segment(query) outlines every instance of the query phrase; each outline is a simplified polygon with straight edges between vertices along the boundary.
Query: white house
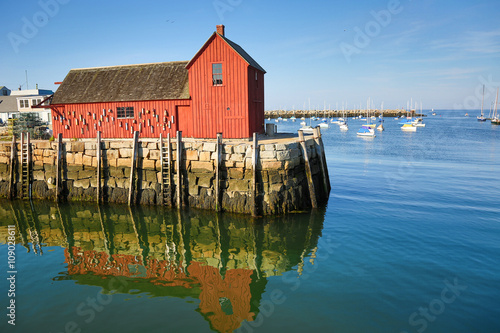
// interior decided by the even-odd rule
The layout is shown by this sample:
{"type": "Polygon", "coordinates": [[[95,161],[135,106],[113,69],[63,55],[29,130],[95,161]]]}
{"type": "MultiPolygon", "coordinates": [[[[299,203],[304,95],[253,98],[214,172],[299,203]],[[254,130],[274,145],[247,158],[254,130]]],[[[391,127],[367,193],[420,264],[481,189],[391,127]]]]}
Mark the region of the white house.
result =
{"type": "MultiPolygon", "coordinates": [[[[5,122],[10,118],[17,118],[20,113],[25,112],[35,112],[39,114],[41,120],[50,123],[51,121],[51,108],[32,108],[36,105],[40,103],[52,95],[54,91],[39,89],[22,90],[12,91],[3,86],[0,89],[0,119],[5,122]]],[[[50,104],[47,100],[43,105],[48,105],[50,104]]]]}

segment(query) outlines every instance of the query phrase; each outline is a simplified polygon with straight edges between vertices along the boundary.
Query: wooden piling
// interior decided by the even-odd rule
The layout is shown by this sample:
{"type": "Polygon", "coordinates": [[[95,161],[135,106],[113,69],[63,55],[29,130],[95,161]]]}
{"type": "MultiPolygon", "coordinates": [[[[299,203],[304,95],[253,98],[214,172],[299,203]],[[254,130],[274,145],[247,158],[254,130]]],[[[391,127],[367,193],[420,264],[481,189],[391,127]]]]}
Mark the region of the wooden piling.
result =
{"type": "Polygon", "coordinates": [[[172,182],[173,184],[172,169],[172,159],[171,152],[172,154],[171,144],[171,140],[170,133],[167,133],[167,152],[168,158],[167,156],[168,170],[168,174],[169,194],[169,206],[171,207],[173,203],[173,189],[172,182]]]}
{"type": "Polygon", "coordinates": [[[253,141],[252,164],[252,194],[251,198],[252,210],[252,216],[254,217],[258,216],[257,199],[258,192],[257,189],[257,169],[258,153],[259,149],[258,142],[257,133],[253,133],[253,141]]]}
{"type": "Polygon", "coordinates": [[[328,195],[330,191],[330,184],[324,149],[322,142],[320,129],[319,127],[315,127],[313,131],[313,137],[316,144],[317,152],[318,155],[322,179],[323,187],[326,195],[328,195]]]}
{"type": "Polygon", "coordinates": [[[97,145],[96,149],[97,167],[97,201],[98,205],[102,200],[101,183],[101,136],[101,131],[97,131],[96,145],[97,145]]]}
{"type": "Polygon", "coordinates": [[[10,166],[9,179],[9,186],[8,191],[9,199],[12,200],[13,198],[13,192],[15,180],[15,176],[14,169],[16,164],[17,158],[16,154],[17,150],[16,136],[14,134],[13,136],[11,148],[10,166]]]}
{"type": "Polygon", "coordinates": [[[176,156],[177,178],[177,184],[176,188],[177,196],[177,206],[180,210],[182,203],[182,181],[181,170],[182,148],[182,131],[177,131],[177,145],[176,156]]]}
{"type": "Polygon", "coordinates": [[[216,157],[216,164],[215,169],[216,167],[215,183],[214,188],[215,186],[215,210],[218,212],[222,211],[221,210],[221,204],[220,197],[221,199],[220,186],[220,173],[221,169],[222,153],[222,133],[217,133],[216,157]]]}
{"type": "Polygon", "coordinates": [[[58,136],[57,152],[56,167],[56,185],[55,192],[56,190],[55,197],[55,201],[58,202],[60,201],[61,184],[61,180],[62,158],[62,133],[59,133],[58,136]]]}
{"type": "Polygon", "coordinates": [[[165,197],[164,199],[165,193],[164,174],[165,170],[164,169],[164,153],[163,138],[163,134],[161,133],[160,132],[159,141],[160,154],[161,160],[160,158],[161,163],[160,176],[160,189],[162,205],[166,204],[165,203],[165,197]]]}
{"type": "Polygon", "coordinates": [[[135,181],[135,175],[137,162],[138,148],[138,142],[139,132],[135,130],[133,140],[133,152],[131,158],[131,162],[130,179],[129,184],[130,184],[129,188],[128,205],[131,206],[134,198],[136,196],[134,195],[135,189],[134,183],[135,181]]]}
{"type": "Polygon", "coordinates": [[[306,144],[304,139],[304,135],[302,130],[299,130],[298,133],[299,137],[299,141],[302,148],[305,164],[306,177],[307,179],[310,197],[312,208],[316,208],[318,207],[315,188],[312,176],[312,173],[308,155],[307,153],[307,149],[306,144]]]}

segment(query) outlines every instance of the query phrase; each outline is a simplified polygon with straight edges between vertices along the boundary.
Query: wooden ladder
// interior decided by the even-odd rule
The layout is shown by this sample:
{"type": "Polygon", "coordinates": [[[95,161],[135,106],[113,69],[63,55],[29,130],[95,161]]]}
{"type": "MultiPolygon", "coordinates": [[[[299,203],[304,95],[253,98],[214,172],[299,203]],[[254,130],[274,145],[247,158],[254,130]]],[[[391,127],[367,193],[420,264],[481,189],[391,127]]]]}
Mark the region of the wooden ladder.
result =
{"type": "Polygon", "coordinates": [[[161,183],[162,201],[163,199],[162,205],[172,206],[172,167],[170,134],[168,132],[166,142],[164,142],[162,134],[160,137],[160,142],[161,164],[161,183]]]}
{"type": "Polygon", "coordinates": [[[33,206],[33,202],[31,201],[23,201],[23,211],[24,219],[28,227],[28,232],[31,240],[32,246],[34,253],[42,255],[43,253],[40,236],[39,229],[36,222],[35,211],[33,206]]]}
{"type": "Polygon", "coordinates": [[[21,199],[31,199],[31,156],[30,137],[30,133],[21,133],[21,199]]]}

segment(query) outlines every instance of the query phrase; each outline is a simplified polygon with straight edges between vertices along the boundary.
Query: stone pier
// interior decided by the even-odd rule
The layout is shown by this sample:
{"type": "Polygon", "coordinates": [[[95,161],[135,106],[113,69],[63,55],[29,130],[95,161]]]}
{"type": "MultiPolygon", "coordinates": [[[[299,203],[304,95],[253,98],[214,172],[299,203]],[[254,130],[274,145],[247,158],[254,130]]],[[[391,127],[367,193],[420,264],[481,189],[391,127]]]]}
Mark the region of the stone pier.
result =
{"type": "MultiPolygon", "coordinates": [[[[303,153],[296,135],[279,134],[275,137],[259,136],[259,141],[255,176],[256,192],[255,200],[251,200],[253,193],[253,169],[252,160],[253,148],[251,140],[223,140],[221,146],[221,160],[219,168],[219,179],[220,203],[222,211],[251,214],[255,203],[258,215],[278,215],[310,209],[311,205],[303,153]]],[[[217,140],[183,138],[180,168],[182,206],[216,210],[216,200],[217,140]]],[[[60,199],[70,201],[97,201],[97,140],[87,139],[73,140],[63,139],[60,166],[60,199]]],[[[103,139],[101,143],[101,184],[102,202],[127,203],[130,185],[131,161],[133,154],[133,141],[125,139],[103,139]]],[[[159,139],[139,138],[137,168],[133,181],[135,190],[132,203],[143,205],[163,205],[161,178],[162,163],[159,139]]],[[[32,141],[32,178],[31,186],[33,199],[55,200],[57,171],[56,164],[58,145],[57,141],[32,141]]],[[[14,179],[10,180],[11,158],[11,143],[0,143],[0,197],[9,197],[9,182],[12,182],[12,197],[18,197],[21,189],[19,163],[14,163],[14,179]]],[[[311,169],[312,178],[318,193],[313,193],[319,202],[325,203],[328,197],[321,185],[324,176],[321,171],[317,144],[312,136],[306,136],[305,141],[311,169]]],[[[172,139],[171,148],[173,181],[171,190],[166,192],[175,195],[178,184],[176,156],[177,144],[172,139]]],[[[175,206],[177,200],[166,200],[175,206]]],[[[21,148],[18,142],[17,151],[21,148]]]]}

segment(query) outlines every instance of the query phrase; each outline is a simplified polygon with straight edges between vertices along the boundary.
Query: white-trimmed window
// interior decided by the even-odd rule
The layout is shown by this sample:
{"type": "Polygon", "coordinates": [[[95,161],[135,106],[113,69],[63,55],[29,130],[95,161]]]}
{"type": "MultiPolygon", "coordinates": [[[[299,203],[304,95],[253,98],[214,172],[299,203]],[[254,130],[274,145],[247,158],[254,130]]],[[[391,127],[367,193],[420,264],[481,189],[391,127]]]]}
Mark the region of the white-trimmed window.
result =
{"type": "Polygon", "coordinates": [[[117,117],[118,119],[129,118],[134,118],[134,108],[132,107],[117,107],[117,117]]]}
{"type": "Polygon", "coordinates": [[[223,85],[222,72],[222,63],[213,63],[212,66],[212,76],[213,86],[221,86],[223,85]]]}
{"type": "Polygon", "coordinates": [[[20,101],[19,99],[20,107],[21,108],[28,108],[30,107],[29,102],[29,100],[27,99],[21,99],[20,101]]]}

